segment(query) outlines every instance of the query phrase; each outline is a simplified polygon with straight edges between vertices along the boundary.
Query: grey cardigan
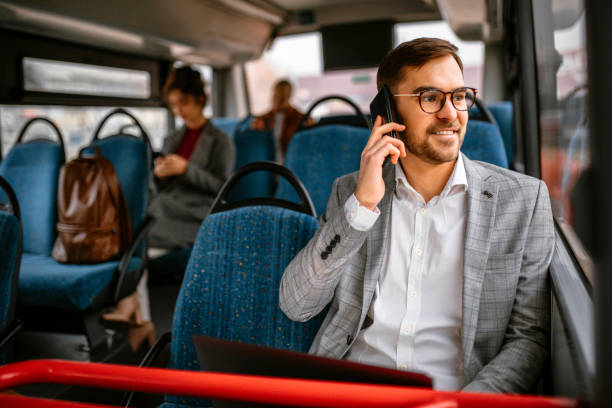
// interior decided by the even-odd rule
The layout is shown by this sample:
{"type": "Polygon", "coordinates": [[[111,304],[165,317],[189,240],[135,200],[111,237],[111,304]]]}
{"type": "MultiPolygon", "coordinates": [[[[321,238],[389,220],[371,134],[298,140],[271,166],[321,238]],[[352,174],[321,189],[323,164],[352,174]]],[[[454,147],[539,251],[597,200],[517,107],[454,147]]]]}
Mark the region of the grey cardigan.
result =
{"type": "MultiPolygon", "coordinates": [[[[149,204],[149,214],[155,217],[156,221],[149,235],[149,247],[176,248],[187,246],[193,243],[200,226],[220,188],[234,170],[236,153],[233,141],[223,132],[208,121],[204,127],[193,152],[188,162],[186,173],[180,176],[162,180],[156,180],[158,191],[149,204]]],[[[176,153],[186,134],[186,128],[184,127],[167,136],[162,147],[162,154],[176,153]]]]}
{"type": "MultiPolygon", "coordinates": [[[[484,163],[470,160],[463,156],[468,183],[467,222],[464,245],[463,289],[463,309],[461,333],[465,390],[496,392],[527,392],[533,387],[543,370],[548,354],[550,307],[548,268],[553,255],[555,234],[548,192],[545,184],[540,180],[484,163]]],[[[316,315],[329,305],[329,310],[309,352],[341,359],[349,349],[361,329],[369,324],[366,318],[388,247],[388,227],[395,182],[393,164],[382,169],[387,192],[379,205],[381,214],[371,230],[363,232],[351,228],[344,214],[343,205],[356,188],[358,173],[353,173],[336,180],[320,227],[313,238],[292,261],[285,270],[280,287],[280,307],[290,319],[305,321],[316,315]],[[337,243],[328,256],[321,256],[334,238],[337,243]]]]}

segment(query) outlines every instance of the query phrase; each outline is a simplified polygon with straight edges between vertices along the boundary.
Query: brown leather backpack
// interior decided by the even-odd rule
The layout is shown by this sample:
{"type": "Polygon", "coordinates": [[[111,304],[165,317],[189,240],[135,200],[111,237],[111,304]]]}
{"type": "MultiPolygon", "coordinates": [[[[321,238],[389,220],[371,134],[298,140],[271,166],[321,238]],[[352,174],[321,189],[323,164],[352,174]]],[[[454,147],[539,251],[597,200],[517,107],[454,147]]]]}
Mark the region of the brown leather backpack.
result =
{"type": "Polygon", "coordinates": [[[95,156],[83,155],[83,150],[79,152],[79,157],[65,164],[60,171],[58,195],[58,220],[57,227],[58,235],[53,248],[52,255],[57,261],[76,264],[104,262],[124,252],[129,246],[131,239],[131,224],[127,205],[112,163],[103,157],[99,147],[90,147],[86,149],[95,149],[95,156]]]}

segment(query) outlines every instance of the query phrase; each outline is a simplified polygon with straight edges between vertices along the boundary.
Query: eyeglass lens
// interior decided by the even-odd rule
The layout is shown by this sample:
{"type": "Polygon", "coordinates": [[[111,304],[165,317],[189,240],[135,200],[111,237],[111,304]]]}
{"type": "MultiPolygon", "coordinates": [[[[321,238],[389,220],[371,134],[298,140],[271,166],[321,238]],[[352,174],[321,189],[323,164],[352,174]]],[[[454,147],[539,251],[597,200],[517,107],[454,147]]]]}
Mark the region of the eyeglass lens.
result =
{"type": "MultiPolygon", "coordinates": [[[[432,90],[421,93],[420,98],[420,104],[423,110],[428,113],[436,113],[442,109],[446,100],[446,93],[440,90],[432,90]]],[[[475,95],[472,89],[463,88],[453,91],[451,94],[451,101],[456,110],[463,111],[467,110],[473,106],[475,99],[475,95]]]]}

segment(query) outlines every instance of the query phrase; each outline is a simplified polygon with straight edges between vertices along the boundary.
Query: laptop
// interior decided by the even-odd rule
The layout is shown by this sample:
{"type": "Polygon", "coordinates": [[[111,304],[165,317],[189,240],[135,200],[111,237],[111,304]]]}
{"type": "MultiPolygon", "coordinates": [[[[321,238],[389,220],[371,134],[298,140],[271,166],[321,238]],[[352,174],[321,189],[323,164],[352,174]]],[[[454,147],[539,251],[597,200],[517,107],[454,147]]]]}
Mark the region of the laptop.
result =
{"type": "MultiPolygon", "coordinates": [[[[193,335],[194,345],[199,358],[201,368],[205,371],[278,377],[308,379],[390,385],[399,385],[428,388],[432,389],[432,380],[427,376],[420,373],[403,371],[301,353],[220,339],[199,335],[193,335]]],[[[213,400],[214,407],[225,408],[261,407],[268,406],[250,403],[229,401],[213,400]]]]}

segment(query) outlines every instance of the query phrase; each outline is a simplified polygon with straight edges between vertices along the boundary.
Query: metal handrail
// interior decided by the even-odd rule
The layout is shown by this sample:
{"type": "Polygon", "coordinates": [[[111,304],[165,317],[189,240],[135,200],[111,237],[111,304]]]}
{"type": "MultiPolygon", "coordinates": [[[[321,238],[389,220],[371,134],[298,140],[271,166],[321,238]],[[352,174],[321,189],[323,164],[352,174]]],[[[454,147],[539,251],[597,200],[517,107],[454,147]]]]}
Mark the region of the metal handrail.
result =
{"type": "MultiPolygon", "coordinates": [[[[178,370],[56,360],[33,360],[0,366],[0,390],[35,383],[57,383],[91,387],[99,387],[146,392],[251,402],[316,407],[421,407],[426,406],[435,407],[442,403],[451,406],[475,408],[496,407],[549,408],[567,408],[580,406],[576,400],[550,397],[439,391],[415,387],[351,383],[303,379],[266,377],[249,375],[178,370]]],[[[16,401],[32,406],[39,400],[28,397],[17,397],[0,393],[0,406],[14,406],[16,401]]],[[[72,405],[64,401],[44,405],[50,407],[94,407],[90,404],[72,405]]]]}

